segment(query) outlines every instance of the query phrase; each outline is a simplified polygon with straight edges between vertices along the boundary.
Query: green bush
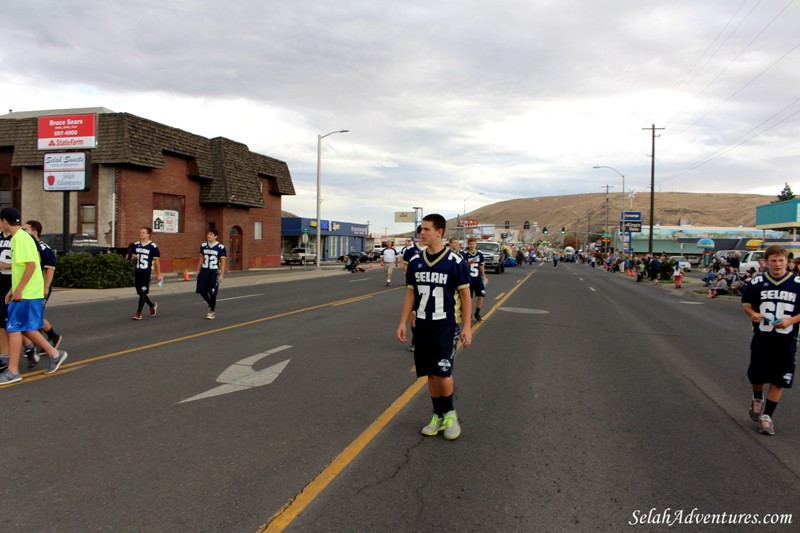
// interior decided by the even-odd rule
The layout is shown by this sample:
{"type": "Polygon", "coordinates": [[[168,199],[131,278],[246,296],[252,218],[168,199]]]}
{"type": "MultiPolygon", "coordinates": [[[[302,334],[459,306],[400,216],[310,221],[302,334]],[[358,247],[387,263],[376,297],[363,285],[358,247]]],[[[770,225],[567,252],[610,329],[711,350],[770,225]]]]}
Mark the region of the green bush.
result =
{"type": "Polygon", "coordinates": [[[53,283],[55,287],[78,288],[93,288],[97,289],[130,287],[134,286],[134,265],[132,261],[126,259],[122,256],[115,253],[91,255],[87,253],[59,255],[53,283]]]}

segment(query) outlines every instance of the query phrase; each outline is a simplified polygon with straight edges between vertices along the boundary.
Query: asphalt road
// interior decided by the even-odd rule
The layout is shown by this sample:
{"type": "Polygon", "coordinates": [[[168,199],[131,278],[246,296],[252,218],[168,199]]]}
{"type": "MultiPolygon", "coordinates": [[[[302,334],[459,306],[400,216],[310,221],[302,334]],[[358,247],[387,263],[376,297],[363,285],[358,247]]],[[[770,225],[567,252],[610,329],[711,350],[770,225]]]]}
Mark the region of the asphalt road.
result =
{"type": "MultiPolygon", "coordinates": [[[[667,290],[582,265],[562,264],[556,270],[547,264],[491,274],[484,322],[475,330],[474,345],[456,356],[456,404],[464,432],[457,441],[422,437],[418,431],[430,418],[430,400],[413,373],[411,356],[394,337],[403,289],[383,286],[379,272],[223,288],[216,321],[204,321],[205,303],[193,293],[160,293],[158,317],[133,322],[134,297],[48,308],[48,316],[64,335],[70,361],[54,376],[30,373],[21,384],[0,389],[2,468],[0,529],[7,531],[209,531],[256,532],[273,519],[291,531],[588,531],[629,529],[635,521],[644,531],[676,529],[652,522],[662,513],[792,513],[794,524],[773,529],[796,530],[800,500],[800,406],[790,390],[776,413],[776,436],[762,437],[748,417],[748,324],[736,299],[707,299],[667,290]]],[[[685,525],[691,531],[731,531],[732,525],[685,525]]]]}

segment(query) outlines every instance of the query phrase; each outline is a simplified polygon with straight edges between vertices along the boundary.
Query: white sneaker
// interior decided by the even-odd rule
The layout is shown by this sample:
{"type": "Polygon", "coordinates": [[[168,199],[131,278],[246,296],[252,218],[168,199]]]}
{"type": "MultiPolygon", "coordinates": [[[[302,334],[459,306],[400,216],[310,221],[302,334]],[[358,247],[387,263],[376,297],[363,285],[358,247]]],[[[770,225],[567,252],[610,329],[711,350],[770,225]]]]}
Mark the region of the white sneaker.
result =
{"type": "Polygon", "coordinates": [[[436,436],[439,432],[444,430],[443,424],[444,418],[437,416],[439,415],[434,414],[430,422],[426,426],[422,428],[421,433],[427,436],[436,436]]]}
{"type": "Polygon", "coordinates": [[[763,413],[759,418],[759,433],[767,435],[774,435],[774,424],[770,416],[763,413]]]}
{"type": "Polygon", "coordinates": [[[446,413],[445,414],[443,419],[444,433],[444,438],[448,440],[454,440],[460,436],[461,430],[457,415],[455,409],[446,413]]]}

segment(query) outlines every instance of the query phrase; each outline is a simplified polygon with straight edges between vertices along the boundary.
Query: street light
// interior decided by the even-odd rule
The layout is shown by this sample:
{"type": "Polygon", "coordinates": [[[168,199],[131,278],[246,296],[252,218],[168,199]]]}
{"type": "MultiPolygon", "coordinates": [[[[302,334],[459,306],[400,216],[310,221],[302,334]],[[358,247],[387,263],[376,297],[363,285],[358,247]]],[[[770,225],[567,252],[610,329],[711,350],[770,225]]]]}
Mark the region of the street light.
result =
{"type": "MultiPolygon", "coordinates": [[[[603,168],[610,169],[617,173],[622,179],[622,189],[621,200],[622,198],[620,216],[621,218],[624,211],[625,195],[625,179],[624,175],[614,168],[609,166],[593,166],[594,169],[598,169],[603,168]]],[[[617,248],[617,232],[615,231],[614,239],[615,241],[615,248],[617,248]]]]}
{"type": "Polygon", "coordinates": [[[316,242],[316,253],[315,270],[320,270],[321,266],[322,253],[321,246],[321,218],[320,214],[321,200],[321,140],[326,137],[338,133],[346,133],[350,130],[343,129],[328,133],[324,135],[318,135],[317,168],[316,181],[317,179],[316,202],[316,221],[317,225],[316,242]]]}

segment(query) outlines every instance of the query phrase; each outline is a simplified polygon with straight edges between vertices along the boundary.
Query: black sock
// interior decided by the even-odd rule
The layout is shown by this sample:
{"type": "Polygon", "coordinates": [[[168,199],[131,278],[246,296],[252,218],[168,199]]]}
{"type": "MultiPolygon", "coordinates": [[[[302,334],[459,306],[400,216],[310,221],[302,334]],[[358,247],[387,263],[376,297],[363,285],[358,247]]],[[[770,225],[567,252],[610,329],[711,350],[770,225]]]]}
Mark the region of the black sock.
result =
{"type": "Polygon", "coordinates": [[[753,398],[757,400],[763,400],[763,390],[759,391],[753,391],[753,398]]]}
{"type": "Polygon", "coordinates": [[[440,397],[442,412],[445,413],[454,410],[453,401],[453,394],[447,397],[440,397]]]}
{"type": "Polygon", "coordinates": [[[778,404],[778,402],[774,402],[768,399],[767,399],[764,411],[764,415],[765,414],[771,417],[772,417],[775,410],[778,404]]]}
{"type": "Polygon", "coordinates": [[[45,333],[48,337],[50,339],[55,341],[59,336],[54,329],[54,328],[51,327],[51,329],[47,331],[45,331],[45,333]]]}
{"type": "Polygon", "coordinates": [[[480,314],[480,308],[476,308],[475,314],[477,315],[480,314]]]}
{"type": "Polygon", "coordinates": [[[431,399],[432,401],[434,414],[441,417],[444,413],[445,411],[442,410],[442,407],[441,402],[442,398],[438,397],[432,397],[431,399]]]}
{"type": "Polygon", "coordinates": [[[137,313],[141,314],[142,310],[143,309],[146,297],[145,295],[140,295],[138,306],[137,313]]]}

